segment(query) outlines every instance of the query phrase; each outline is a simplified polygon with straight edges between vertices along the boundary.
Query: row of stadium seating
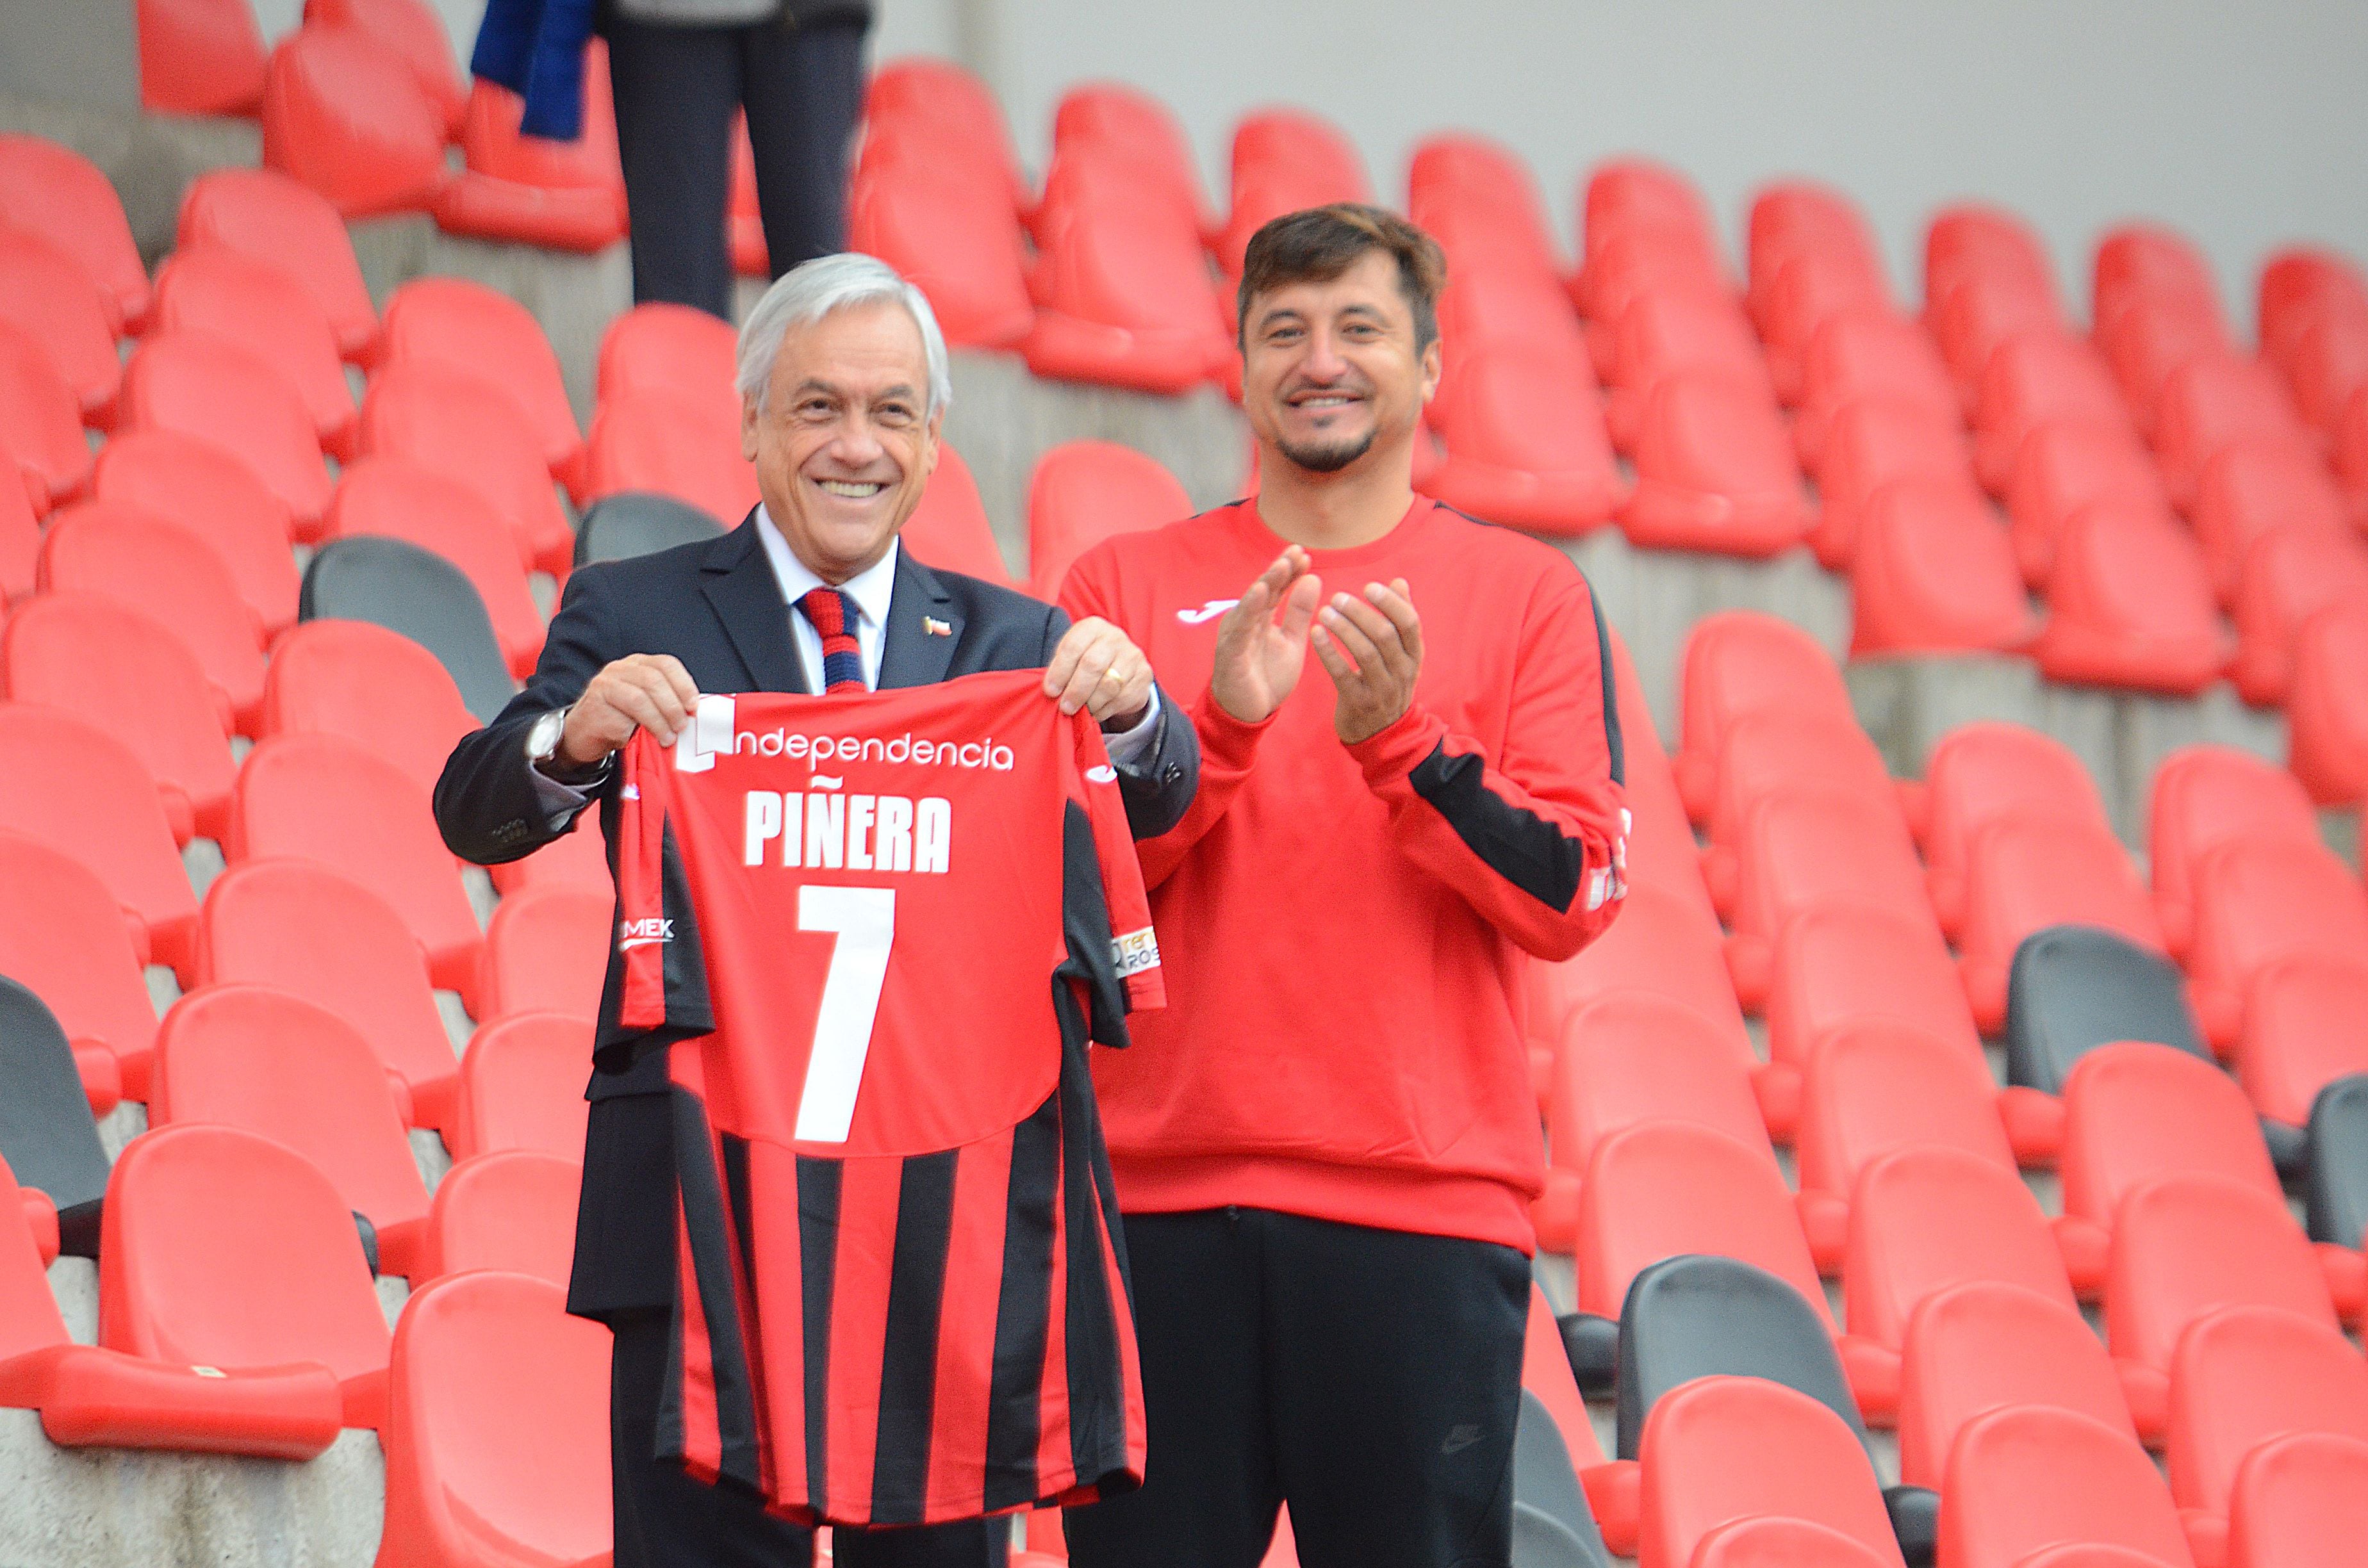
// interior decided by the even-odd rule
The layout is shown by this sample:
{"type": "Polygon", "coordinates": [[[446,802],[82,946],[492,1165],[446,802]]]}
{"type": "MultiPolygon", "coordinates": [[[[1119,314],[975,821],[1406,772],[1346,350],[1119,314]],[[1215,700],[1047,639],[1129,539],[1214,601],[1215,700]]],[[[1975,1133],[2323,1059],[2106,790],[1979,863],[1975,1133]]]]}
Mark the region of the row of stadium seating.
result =
{"type": "MultiPolygon", "coordinates": [[[[0,928],[0,1151],[26,1188],[1,1214],[0,1387],[61,1440],[298,1454],[373,1424],[388,1451],[386,1561],[482,1561],[484,1531],[564,1562],[599,1551],[598,1358],[548,1286],[567,1256],[592,925],[606,928],[605,871],[588,833],[500,873],[485,926],[428,820],[424,791],[451,739],[505,699],[541,626],[529,576],[713,527],[636,493],[740,498],[727,333],[665,311],[621,317],[602,347],[598,411],[585,439],[534,321],[498,295],[436,278],[370,308],[336,210],[290,179],[245,172],[199,181],[153,290],[97,174],[16,140],[0,148],[0,213],[85,285],[78,361],[43,335],[64,314],[17,322],[6,432],[71,433],[36,449],[0,666],[0,876],[28,891],[0,928]],[[100,1346],[73,1349],[38,1269],[61,1249],[99,1260],[100,1346]],[[92,1117],[124,1096],[152,1123],[109,1168],[92,1117]],[[568,1335],[543,1381],[490,1409],[512,1358],[568,1335]],[[459,1164],[429,1191],[404,1130],[436,1131],[459,1164]],[[94,311],[106,344],[145,335],[112,392],[88,347],[94,311]],[[421,1285],[390,1339],[368,1270],[421,1285]],[[141,969],[154,960],[188,991],[159,1024],[141,969]],[[231,863],[202,888],[175,862],[200,837],[231,863]],[[456,1066],[436,991],[482,1025],[456,1066]],[[280,266],[272,309],[228,255],[280,266]],[[593,1436],[526,1473],[555,1423],[593,1436]],[[593,505],[575,530],[553,484],[593,505]]],[[[1935,1536],[1946,1562],[2017,1564],[2043,1546],[2116,1547],[2166,1562],[2320,1563],[2367,1469],[2368,1392],[2340,1328],[2362,1306],[2368,894],[2328,852],[2294,778],[2219,749],[2179,754],[2156,778],[2147,885],[2115,840],[2078,762],[2042,735],[1991,724],[1952,732],[1912,787],[1890,779],[1823,650],[1782,622],[1728,614],[1689,642],[1677,756],[1664,755],[1621,652],[1634,833],[1630,906],[1603,944],[1531,977],[1529,1027],[1554,1165],[1540,1234],[1576,1257],[1578,1314],[1534,1313],[1522,1449],[1523,1527],[1665,1562],[1892,1562],[1935,1536]],[[1881,1494],[1867,1425],[1897,1426],[1906,1494],[1881,1494]],[[1578,1381],[1621,1412],[1612,1459],[1588,1430],[1578,1381]],[[2017,1169],[2054,1165],[2064,1194],[2052,1219],[2017,1169]],[[2304,1225],[2285,1211],[2280,1175],[2307,1191],[2304,1225]],[[2004,1033],[2003,1086],[1981,1049],[2004,1033]]],[[[1549,532],[1570,470],[1523,467],[1524,415],[1577,388],[1640,483],[1592,498],[1681,548],[1733,549],[1736,527],[1808,530],[1881,606],[1887,514],[1931,515],[1853,477],[1939,430],[1950,457],[1916,483],[1985,509],[1984,438],[2019,430],[1987,556],[2022,583],[2073,572],[2088,475],[2172,494],[2179,374],[2142,399],[2155,324],[2104,354],[2115,424],[2038,415],[2060,383],[1994,369],[2089,358],[2020,347],[2012,235],[1952,219],[1933,228],[1941,316],[1826,311],[1860,292],[1873,253],[1849,206],[1811,191],[1754,210],[1751,287],[1735,295],[1691,190],[1633,165],[1597,176],[1576,314],[1525,173],[1486,144],[1443,138],[1419,161],[1413,204],[1456,267],[1441,316],[1460,351],[1426,483],[1549,532]],[[1793,487],[1717,491],[1695,466],[1741,453],[1793,487]],[[1660,287],[1686,253],[1720,276],[1716,302],[1660,287]],[[1923,393],[1869,398],[1889,371],[1903,343],[1923,393]],[[1748,356],[1696,378],[1688,342],[1748,356]],[[1827,541],[1838,494],[1860,497],[1850,529],[1827,541]]],[[[1038,472],[1030,567],[1040,587],[1091,530],[1180,513],[1172,481],[1133,454],[1088,446],[1038,472]]],[[[1014,222],[1090,224],[1107,136],[1149,138],[1117,99],[1077,116],[1056,220],[1005,169],[1014,222]]],[[[2142,323],[2198,302],[2171,246],[2100,252],[2098,319],[2142,323]]],[[[2348,511],[2322,528],[2248,522],[2226,450],[2194,469],[2190,517],[2209,596],[2213,536],[2353,540],[2348,511]],[[2233,499],[2204,523],[2215,462],[2233,499]]],[[[1000,576],[992,534],[951,457],[912,535],[925,559],[1000,576]]],[[[2325,344],[2350,284],[2271,269],[2262,341],[2325,344]]],[[[1911,616],[1860,627],[1865,654],[1956,646],[1911,616]]],[[[1220,232],[1171,161],[1170,213],[1220,232]]],[[[1955,579],[1926,577],[1932,614],[1964,615],[1955,579]]],[[[1911,531],[1896,552],[1918,569],[1937,547],[1911,531]]]]}

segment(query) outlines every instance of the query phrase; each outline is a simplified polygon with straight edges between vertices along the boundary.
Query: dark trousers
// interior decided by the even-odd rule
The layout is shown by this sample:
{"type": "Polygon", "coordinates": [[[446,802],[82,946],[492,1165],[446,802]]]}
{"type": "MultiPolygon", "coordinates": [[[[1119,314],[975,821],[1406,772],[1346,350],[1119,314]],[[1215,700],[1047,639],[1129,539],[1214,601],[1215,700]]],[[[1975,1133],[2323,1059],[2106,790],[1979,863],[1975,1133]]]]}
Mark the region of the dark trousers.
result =
{"type": "Polygon", "coordinates": [[[844,249],[849,142],[861,108],[863,24],[825,20],[801,27],[780,21],[734,27],[666,26],[634,21],[610,13],[605,18],[621,160],[628,198],[635,301],[685,303],[730,321],[734,277],[725,235],[733,115],[745,105],[771,266],[776,276],[808,259],[844,249]]]}
{"type": "Polygon", "coordinates": [[[1506,1568],[1509,1562],[1513,1455],[1531,1269],[1518,1251],[1490,1244],[1383,1231],[1259,1210],[1229,1210],[1125,1217],[1148,1426],[1145,1485],[1136,1493],[1069,1512],[1064,1524],[1075,1568],[1257,1568],[1270,1541],[1280,1504],[1288,1503],[1299,1561],[1308,1568],[1506,1568]]]}
{"type": "MultiPolygon", "coordinates": [[[[753,1494],[734,1486],[710,1486],[654,1458],[657,1411],[669,1341],[668,1317],[664,1312],[638,1312],[612,1315],[612,1491],[615,1525],[614,1568],[811,1568],[814,1543],[808,1531],[768,1515],[753,1494]]],[[[984,1520],[920,1528],[832,1532],[837,1568],[1003,1568],[1008,1558],[1009,1520],[984,1520]]]]}

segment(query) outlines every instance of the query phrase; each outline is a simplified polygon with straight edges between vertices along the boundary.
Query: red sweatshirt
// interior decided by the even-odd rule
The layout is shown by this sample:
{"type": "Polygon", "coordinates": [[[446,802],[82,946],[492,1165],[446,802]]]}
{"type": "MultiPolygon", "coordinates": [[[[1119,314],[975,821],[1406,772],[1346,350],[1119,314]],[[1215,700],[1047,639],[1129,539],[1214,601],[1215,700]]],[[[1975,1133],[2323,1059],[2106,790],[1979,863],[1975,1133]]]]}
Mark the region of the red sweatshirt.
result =
{"type": "Polygon", "coordinates": [[[1145,650],[1167,693],[1190,706],[1203,756],[1198,798],[1175,830],[1138,845],[1167,978],[1167,1008],[1142,1018],[1130,1051],[1096,1053],[1095,1077],[1123,1210],[1158,1213],[1241,1204],[1383,1228],[1535,1246],[1527,1204],[1543,1184],[1542,1135],[1512,995],[1523,953],[1563,960],[1609,927],[1625,891],[1621,744],[1603,626],[1585,577],[1553,548],[1419,498],[1389,535],[1356,549],[1311,552],[1326,597],[1404,576],[1422,621],[1425,659],[1414,703],[1399,722],[1351,747],[1336,735],[1334,684],[1313,653],[1290,700],[1261,725],[1236,722],[1208,694],[1221,614],[1285,547],[1247,502],[1102,544],[1076,562],[1062,593],[1067,610],[1113,620],[1145,650]]]}

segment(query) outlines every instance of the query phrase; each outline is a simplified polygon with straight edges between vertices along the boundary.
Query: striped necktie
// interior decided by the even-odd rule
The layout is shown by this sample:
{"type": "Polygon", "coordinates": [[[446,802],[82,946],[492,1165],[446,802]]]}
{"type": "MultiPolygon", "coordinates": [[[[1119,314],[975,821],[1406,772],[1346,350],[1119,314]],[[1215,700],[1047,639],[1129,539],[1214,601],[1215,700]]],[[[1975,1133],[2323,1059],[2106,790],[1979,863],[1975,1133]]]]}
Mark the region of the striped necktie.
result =
{"type": "Polygon", "coordinates": [[[819,633],[822,646],[824,684],[826,694],[866,691],[860,642],[854,630],[858,613],[842,590],[820,585],[803,596],[796,605],[819,633]]]}

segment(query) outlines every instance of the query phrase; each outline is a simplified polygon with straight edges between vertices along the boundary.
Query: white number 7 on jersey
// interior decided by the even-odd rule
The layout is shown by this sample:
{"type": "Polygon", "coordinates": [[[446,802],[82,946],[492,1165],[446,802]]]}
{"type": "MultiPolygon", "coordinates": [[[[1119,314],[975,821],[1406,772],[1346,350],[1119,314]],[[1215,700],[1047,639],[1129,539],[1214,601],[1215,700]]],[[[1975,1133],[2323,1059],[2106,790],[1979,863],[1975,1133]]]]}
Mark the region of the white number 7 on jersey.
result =
{"type": "Polygon", "coordinates": [[[800,1142],[847,1142],[894,940],[895,892],[887,889],[808,885],[799,891],[798,929],[837,934],[822,994],[793,1134],[800,1142]]]}

